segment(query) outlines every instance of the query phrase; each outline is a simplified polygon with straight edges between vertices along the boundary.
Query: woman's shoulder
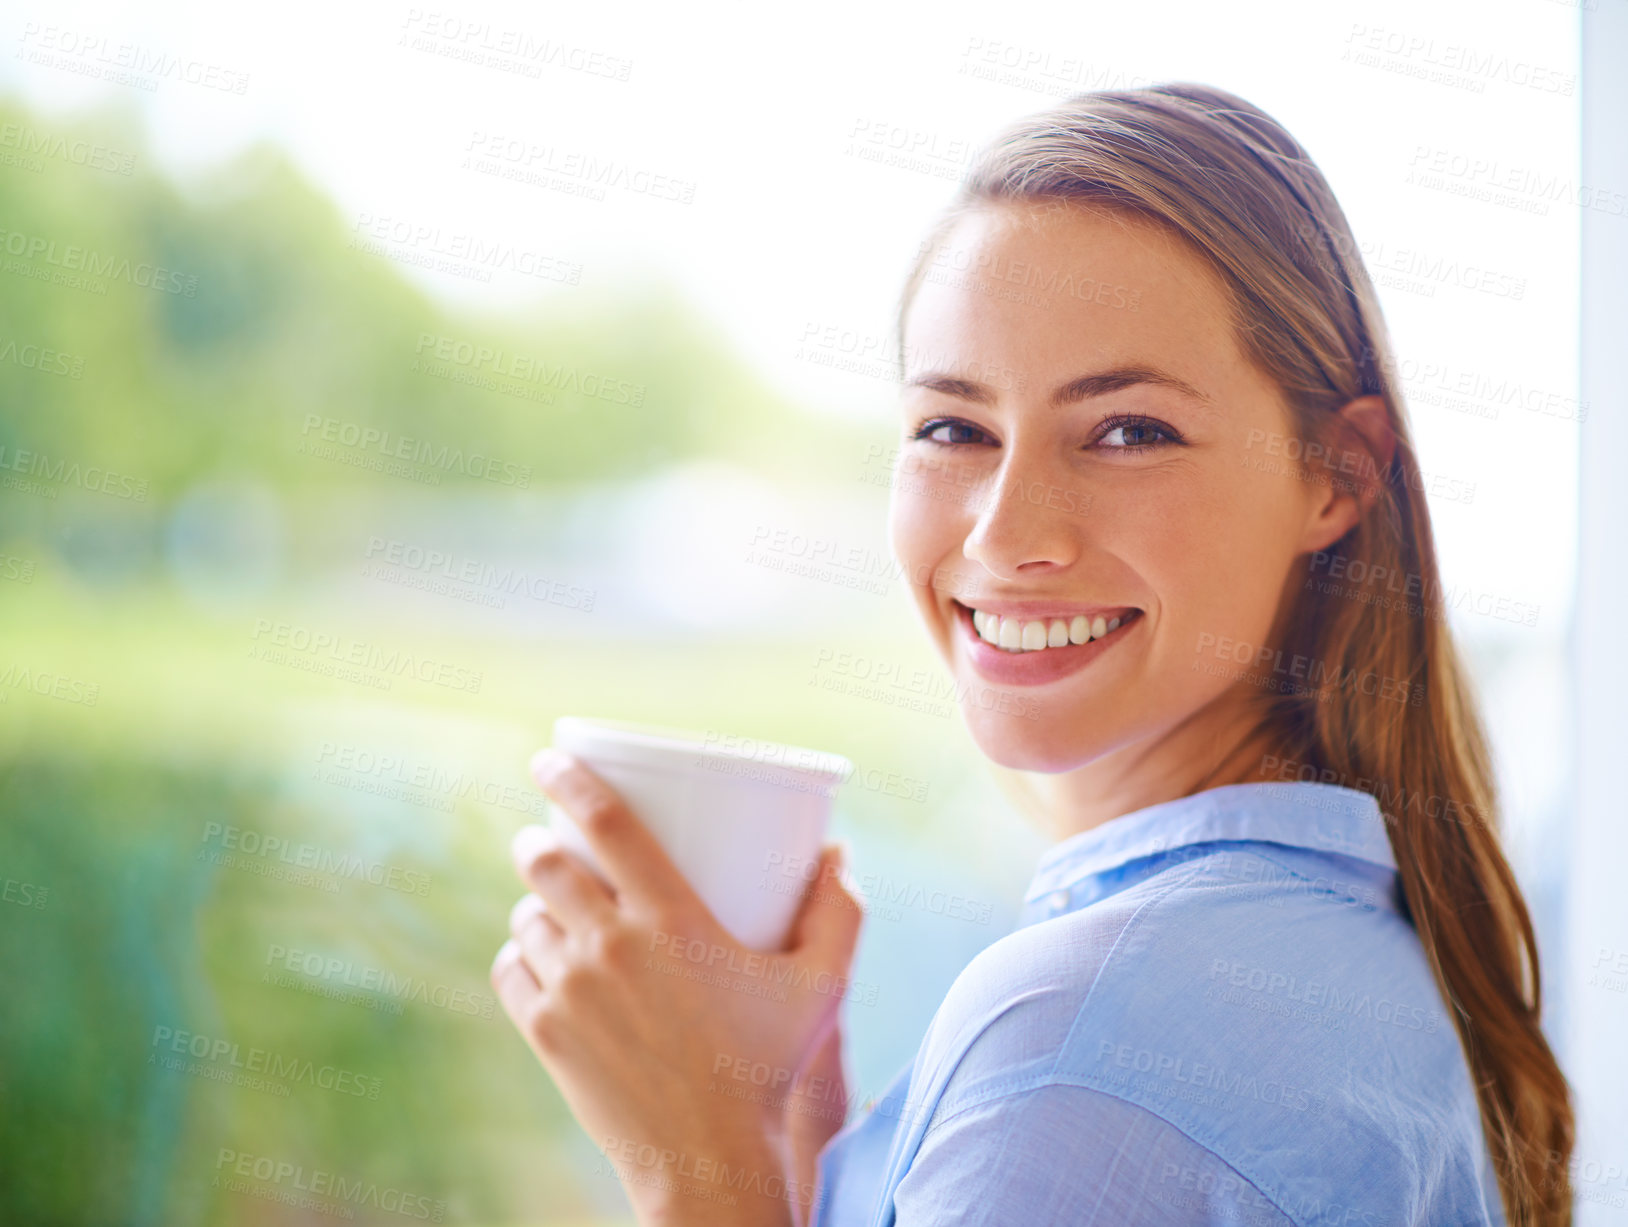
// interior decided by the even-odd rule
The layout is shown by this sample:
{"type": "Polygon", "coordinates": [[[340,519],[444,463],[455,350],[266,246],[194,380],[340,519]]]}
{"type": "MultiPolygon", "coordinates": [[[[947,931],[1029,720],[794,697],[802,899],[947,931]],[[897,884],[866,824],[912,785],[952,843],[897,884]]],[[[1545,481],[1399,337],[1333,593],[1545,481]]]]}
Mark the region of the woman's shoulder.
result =
{"type": "Polygon", "coordinates": [[[1383,988],[1421,998],[1396,1026],[1433,1034],[1447,1019],[1417,933],[1389,894],[1394,875],[1339,856],[1253,841],[1228,841],[1165,858],[1157,871],[1093,903],[1014,930],[981,951],[956,979],[940,1016],[951,1031],[977,1025],[985,1016],[1026,1005],[1033,1014],[1042,1003],[1067,1002],[1078,1010],[1094,999],[1098,1008],[1151,1009],[1163,998],[1191,999],[1195,987],[1209,1008],[1236,1004],[1239,988],[1297,1003],[1289,1013],[1307,1020],[1306,1006],[1321,994],[1325,1005],[1366,1018],[1376,1005],[1357,990],[1383,988]],[[1136,982],[1135,993],[1116,992],[1128,979],[1136,982]]]}
{"type": "Polygon", "coordinates": [[[1345,858],[1252,841],[1229,841],[1163,858],[1157,871],[1096,902],[1014,930],[985,948],[962,970],[934,1021],[934,1029],[947,1043],[976,1033],[998,1017],[1021,1012],[1033,1028],[1043,1015],[1055,1017],[1067,1034],[1079,1032],[1081,1016],[1157,1011],[1173,1000],[1197,1001],[1225,1018],[1242,988],[1297,1003],[1289,1012],[1304,1020],[1308,994],[1325,993],[1328,1005],[1364,1016],[1375,1008],[1372,992],[1365,1003],[1355,989],[1380,987],[1422,998],[1398,1025],[1434,1034],[1446,1019],[1416,932],[1387,897],[1387,874],[1377,877],[1345,858]]]}
{"type": "Polygon", "coordinates": [[[1460,1045],[1413,928],[1384,896],[1384,883],[1335,858],[1307,857],[1277,845],[1236,843],[1189,856],[1096,903],[1016,930],[981,952],[958,977],[933,1023],[918,1060],[919,1086],[942,1088],[933,1098],[939,1118],[1027,1089],[1065,1084],[1104,1093],[1154,1112],[1234,1167],[1283,1205],[1338,1205],[1338,1190],[1360,1187],[1375,1164],[1398,1174],[1397,1207],[1428,1205],[1432,1189],[1479,1184],[1480,1119],[1460,1045]],[[1320,1154],[1314,1164],[1292,1158],[1320,1154]]]}

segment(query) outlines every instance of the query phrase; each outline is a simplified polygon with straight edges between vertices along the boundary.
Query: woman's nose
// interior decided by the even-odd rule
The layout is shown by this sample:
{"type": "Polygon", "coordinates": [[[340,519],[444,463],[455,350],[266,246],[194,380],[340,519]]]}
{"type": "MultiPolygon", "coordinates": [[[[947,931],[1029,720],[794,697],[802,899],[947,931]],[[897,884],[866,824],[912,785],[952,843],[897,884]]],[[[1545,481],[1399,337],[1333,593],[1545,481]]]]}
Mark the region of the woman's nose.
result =
{"type": "Polygon", "coordinates": [[[969,501],[977,516],[963,546],[963,554],[1003,579],[1023,578],[1071,565],[1079,556],[1085,516],[1091,501],[1078,484],[1060,480],[1061,475],[1045,465],[1015,463],[1009,459],[969,501]]]}

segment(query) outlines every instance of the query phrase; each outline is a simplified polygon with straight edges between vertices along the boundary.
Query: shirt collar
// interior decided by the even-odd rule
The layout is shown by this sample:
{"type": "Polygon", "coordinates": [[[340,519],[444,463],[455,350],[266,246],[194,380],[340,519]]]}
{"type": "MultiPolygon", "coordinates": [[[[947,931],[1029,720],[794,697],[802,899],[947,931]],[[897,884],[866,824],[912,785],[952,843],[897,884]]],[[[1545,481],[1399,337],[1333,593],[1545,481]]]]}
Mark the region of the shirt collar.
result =
{"type": "Polygon", "coordinates": [[[1221,786],[1137,810],[1065,838],[1043,854],[1024,900],[1029,901],[1140,858],[1156,855],[1186,845],[1219,840],[1256,840],[1327,851],[1361,859],[1393,871],[1397,868],[1382,812],[1371,794],[1335,785],[1311,782],[1268,782],[1221,786]]]}

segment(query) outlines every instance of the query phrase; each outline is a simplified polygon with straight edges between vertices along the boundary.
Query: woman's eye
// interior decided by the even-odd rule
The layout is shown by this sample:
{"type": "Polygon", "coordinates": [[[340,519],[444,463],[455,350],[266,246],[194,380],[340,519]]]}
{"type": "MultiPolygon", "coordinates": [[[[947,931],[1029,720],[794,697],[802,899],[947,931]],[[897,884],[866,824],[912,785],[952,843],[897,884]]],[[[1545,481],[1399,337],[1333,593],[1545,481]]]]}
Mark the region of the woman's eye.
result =
{"type": "Polygon", "coordinates": [[[1111,449],[1135,449],[1180,441],[1175,432],[1159,423],[1148,419],[1131,419],[1112,423],[1099,438],[1099,442],[1111,449]]]}
{"type": "Polygon", "coordinates": [[[911,437],[916,440],[925,440],[947,445],[955,445],[975,442],[976,438],[956,437],[953,432],[967,432],[980,438],[985,437],[984,432],[967,423],[951,419],[934,419],[923,424],[911,437]],[[944,432],[951,432],[947,437],[944,432]]]}

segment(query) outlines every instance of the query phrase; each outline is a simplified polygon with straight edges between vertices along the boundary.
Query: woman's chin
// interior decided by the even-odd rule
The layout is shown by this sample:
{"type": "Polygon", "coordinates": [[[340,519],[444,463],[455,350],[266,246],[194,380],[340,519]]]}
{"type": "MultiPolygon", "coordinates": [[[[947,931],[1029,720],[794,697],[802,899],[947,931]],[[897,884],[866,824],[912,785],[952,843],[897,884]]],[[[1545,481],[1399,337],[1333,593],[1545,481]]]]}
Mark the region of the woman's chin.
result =
{"type": "Polygon", "coordinates": [[[978,711],[965,713],[969,731],[982,753],[997,765],[1011,769],[1054,774],[1075,769],[1091,761],[1098,754],[1081,742],[1078,729],[1043,727],[1043,722],[978,711]]]}

